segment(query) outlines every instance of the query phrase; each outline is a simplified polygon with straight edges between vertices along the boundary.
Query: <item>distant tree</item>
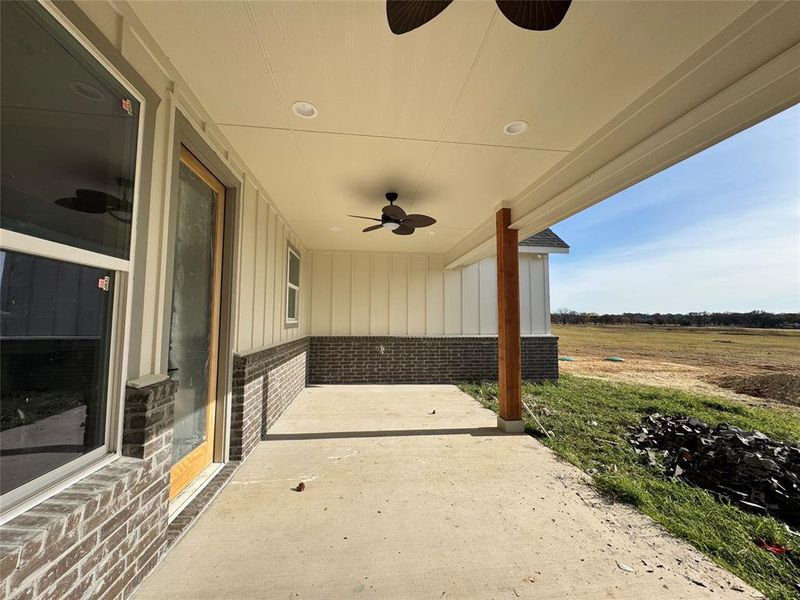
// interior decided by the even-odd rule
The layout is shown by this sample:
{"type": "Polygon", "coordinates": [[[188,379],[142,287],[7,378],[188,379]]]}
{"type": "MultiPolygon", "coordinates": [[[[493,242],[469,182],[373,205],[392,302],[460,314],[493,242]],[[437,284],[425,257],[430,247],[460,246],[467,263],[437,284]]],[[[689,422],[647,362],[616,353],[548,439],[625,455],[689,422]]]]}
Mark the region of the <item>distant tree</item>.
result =
{"type": "Polygon", "coordinates": [[[563,325],[572,324],[673,326],[686,327],[738,327],[800,329],[800,313],[772,313],[760,310],[756,310],[744,313],[732,312],[718,312],[662,313],[649,314],[644,313],[602,314],[587,312],[580,312],[567,308],[562,308],[551,315],[551,323],[563,325]]]}

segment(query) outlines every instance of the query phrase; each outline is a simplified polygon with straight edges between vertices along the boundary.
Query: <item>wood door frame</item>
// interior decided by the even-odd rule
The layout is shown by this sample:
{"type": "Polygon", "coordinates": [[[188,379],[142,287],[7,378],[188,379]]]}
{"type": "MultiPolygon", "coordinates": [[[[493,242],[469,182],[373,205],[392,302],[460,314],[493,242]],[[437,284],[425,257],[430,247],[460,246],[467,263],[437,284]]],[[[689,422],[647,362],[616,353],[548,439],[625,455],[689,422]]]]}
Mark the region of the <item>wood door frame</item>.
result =
{"type": "Polygon", "coordinates": [[[205,468],[213,462],[215,447],[217,405],[219,401],[217,376],[219,368],[219,340],[221,320],[223,249],[224,243],[226,187],[216,178],[207,167],[196,158],[185,146],[180,145],[180,163],[184,164],[207,185],[217,193],[215,209],[214,253],[212,282],[211,325],[209,344],[209,354],[206,417],[206,440],[172,466],[170,473],[169,500],[173,499],[197,477],[205,468]]]}

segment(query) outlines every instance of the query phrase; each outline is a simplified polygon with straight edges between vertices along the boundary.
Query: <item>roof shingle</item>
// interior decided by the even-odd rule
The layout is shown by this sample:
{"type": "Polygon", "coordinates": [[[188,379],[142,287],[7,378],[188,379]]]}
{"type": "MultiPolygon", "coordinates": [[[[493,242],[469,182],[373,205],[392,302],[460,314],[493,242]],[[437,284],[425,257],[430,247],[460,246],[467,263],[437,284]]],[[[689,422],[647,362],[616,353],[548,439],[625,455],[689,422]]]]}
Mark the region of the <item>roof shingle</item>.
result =
{"type": "Polygon", "coordinates": [[[557,248],[570,248],[564,241],[549,228],[526,238],[519,243],[520,246],[546,247],[557,248]]]}

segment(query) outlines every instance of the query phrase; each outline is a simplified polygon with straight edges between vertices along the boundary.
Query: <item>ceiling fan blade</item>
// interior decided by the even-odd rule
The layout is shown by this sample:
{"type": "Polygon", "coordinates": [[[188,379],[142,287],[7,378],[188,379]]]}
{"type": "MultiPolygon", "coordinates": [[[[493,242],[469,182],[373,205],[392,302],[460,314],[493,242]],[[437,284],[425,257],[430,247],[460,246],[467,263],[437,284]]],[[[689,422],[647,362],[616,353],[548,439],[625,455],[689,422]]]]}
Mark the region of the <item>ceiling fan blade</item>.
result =
{"type": "Polygon", "coordinates": [[[558,26],[565,16],[571,4],[571,0],[496,0],[499,9],[507,19],[517,26],[527,30],[544,31],[550,30],[558,26]]]}
{"type": "Polygon", "coordinates": [[[387,0],[386,7],[388,24],[393,33],[399,35],[412,31],[430,21],[442,12],[451,4],[452,0],[387,0]]]}
{"type": "Polygon", "coordinates": [[[383,220],[376,218],[369,217],[354,215],[346,215],[349,217],[358,218],[376,221],[380,222],[383,220]]]}
{"type": "Polygon", "coordinates": [[[404,210],[398,206],[390,204],[383,207],[382,211],[384,215],[396,220],[402,220],[406,218],[406,214],[404,210]]]}
{"type": "Polygon", "coordinates": [[[393,230],[393,233],[397,235],[410,235],[414,233],[415,229],[412,225],[403,223],[397,228],[393,230]]]}
{"type": "Polygon", "coordinates": [[[380,224],[376,225],[370,226],[362,230],[362,232],[368,232],[384,228],[382,224],[380,224]]]}
{"type": "Polygon", "coordinates": [[[436,223],[436,220],[429,216],[420,214],[409,214],[402,222],[403,225],[411,225],[416,228],[421,227],[427,227],[432,225],[436,223]]]}

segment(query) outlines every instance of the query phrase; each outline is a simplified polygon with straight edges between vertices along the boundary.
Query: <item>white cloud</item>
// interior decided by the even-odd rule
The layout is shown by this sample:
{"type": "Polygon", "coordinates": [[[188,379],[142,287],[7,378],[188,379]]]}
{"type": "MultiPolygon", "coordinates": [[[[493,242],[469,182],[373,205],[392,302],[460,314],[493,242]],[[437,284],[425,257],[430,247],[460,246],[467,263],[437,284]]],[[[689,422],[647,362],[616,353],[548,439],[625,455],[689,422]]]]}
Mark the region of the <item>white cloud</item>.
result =
{"type": "Polygon", "coordinates": [[[721,214],[718,218],[674,232],[657,240],[615,253],[608,253],[571,263],[568,255],[551,262],[551,307],[604,313],[635,312],[675,312],[728,310],[741,311],[760,309],[771,311],[800,311],[800,198],[787,198],[782,202],[770,202],[771,206],[736,215],[721,214]]]}

